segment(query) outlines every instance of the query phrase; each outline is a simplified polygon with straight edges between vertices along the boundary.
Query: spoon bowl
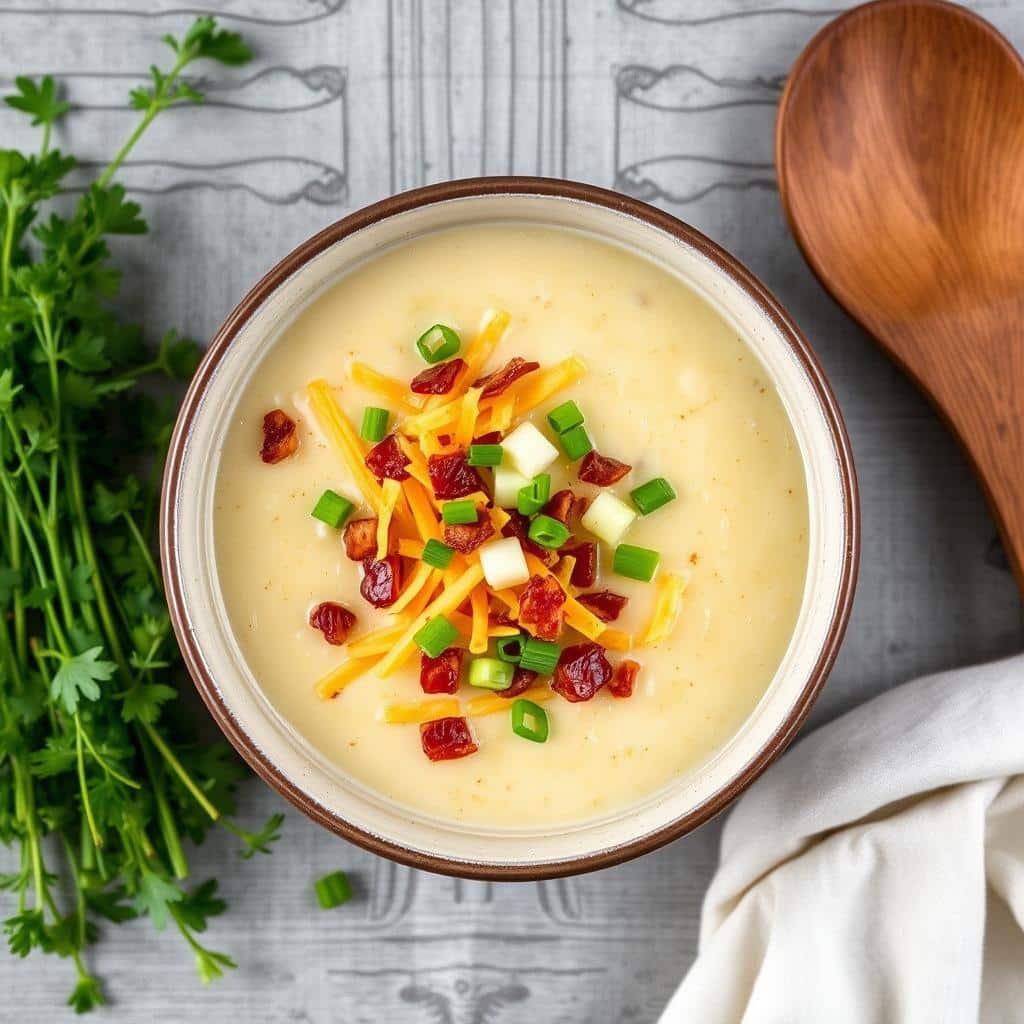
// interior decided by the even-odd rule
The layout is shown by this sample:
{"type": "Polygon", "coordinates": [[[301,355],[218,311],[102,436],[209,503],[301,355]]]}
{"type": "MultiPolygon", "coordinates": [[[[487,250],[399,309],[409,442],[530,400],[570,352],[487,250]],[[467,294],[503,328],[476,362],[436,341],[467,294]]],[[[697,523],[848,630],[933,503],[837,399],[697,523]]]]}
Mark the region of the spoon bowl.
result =
{"type": "Polygon", "coordinates": [[[793,68],[782,99],[777,122],[776,155],[782,203],[797,242],[822,284],[921,387],[960,441],[979,476],[1019,587],[1024,593],[1024,61],[990,24],[963,8],[938,0],[879,0],[851,10],[825,27],[810,43],[793,68]]]}

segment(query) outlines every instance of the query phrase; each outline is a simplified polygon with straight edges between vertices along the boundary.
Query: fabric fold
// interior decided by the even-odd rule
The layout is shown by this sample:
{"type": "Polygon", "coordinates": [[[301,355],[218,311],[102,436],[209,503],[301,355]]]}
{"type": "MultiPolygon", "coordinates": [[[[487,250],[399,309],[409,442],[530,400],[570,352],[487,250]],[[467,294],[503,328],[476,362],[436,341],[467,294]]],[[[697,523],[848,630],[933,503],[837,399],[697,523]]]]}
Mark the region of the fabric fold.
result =
{"type": "Polygon", "coordinates": [[[883,694],[806,737],[741,798],[723,830],[720,865],[703,904],[699,956],[662,1016],[662,1024],[805,1024],[952,1024],[1024,1021],[1024,781],[1024,720],[1024,656],[927,677],[883,694]]]}

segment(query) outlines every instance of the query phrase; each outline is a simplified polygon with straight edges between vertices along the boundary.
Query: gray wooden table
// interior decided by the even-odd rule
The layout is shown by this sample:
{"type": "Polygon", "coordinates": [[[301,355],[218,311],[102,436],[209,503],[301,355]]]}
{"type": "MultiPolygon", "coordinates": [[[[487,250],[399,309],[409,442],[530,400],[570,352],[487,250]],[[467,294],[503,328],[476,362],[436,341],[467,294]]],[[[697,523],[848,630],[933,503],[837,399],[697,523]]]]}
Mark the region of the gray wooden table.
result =
{"type": "MultiPolygon", "coordinates": [[[[134,156],[123,180],[143,196],[156,239],[122,245],[127,274],[124,303],[155,330],[174,325],[206,338],[249,285],[292,245],[340,215],[392,192],[451,177],[510,172],[573,177],[634,193],[696,225],[738,255],[782,297],[816,347],[837,390],[855,446],[863,499],[864,549],[857,603],[844,649],[810,724],[822,722],[912,675],[1009,653],[1024,646],[1020,605],[1008,574],[1000,567],[984,502],[955,446],[917,393],[822,292],[786,232],[774,182],[772,140],[775,106],[787,69],[809,37],[844,5],[825,0],[297,0],[211,0],[199,5],[245,33],[259,55],[248,68],[210,72],[206,108],[170,113],[134,156]]],[[[574,880],[524,885],[461,882],[422,874],[374,858],[318,829],[256,781],[243,794],[244,818],[255,823],[275,809],[286,812],[287,829],[273,856],[242,865],[220,835],[195,855],[197,878],[217,874],[233,906],[210,930],[211,945],[232,952],[241,968],[203,990],[177,937],[140,924],[111,929],[94,960],[113,1002],[95,1020],[163,1022],[490,1022],[652,1022],[696,952],[699,907],[717,856],[718,824],[632,864],[574,880]],[[358,900],[333,914],[315,909],[310,880],[339,866],[358,880],[358,900]]],[[[178,0],[0,0],[0,87],[18,73],[59,73],[78,108],[60,142],[97,161],[109,155],[134,121],[125,94],[159,52],[158,35],[184,26],[192,12],[178,0]]],[[[38,958],[18,963],[0,952],[0,1020],[59,1021],[70,975],[64,964],[38,958]]],[[[1024,48],[1024,0],[989,0],[973,5],[1024,48]]],[[[0,146],[28,141],[8,111],[0,114],[0,146]]]]}

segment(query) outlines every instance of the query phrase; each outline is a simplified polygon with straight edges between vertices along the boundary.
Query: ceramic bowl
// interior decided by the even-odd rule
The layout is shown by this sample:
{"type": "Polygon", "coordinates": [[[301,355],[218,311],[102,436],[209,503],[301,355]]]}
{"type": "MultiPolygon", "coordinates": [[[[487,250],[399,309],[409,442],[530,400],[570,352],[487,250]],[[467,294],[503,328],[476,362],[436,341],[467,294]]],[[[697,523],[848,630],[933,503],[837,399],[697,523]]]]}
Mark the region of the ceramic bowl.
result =
{"type": "Polygon", "coordinates": [[[330,830],[370,850],[414,866],[460,876],[499,879],[540,879],[608,866],[653,849],[701,825],[726,806],[780,754],[803,723],[833,664],[850,613],[858,562],[858,505],[851,451],[835,398],[811,349],[781,305],[748,270],[695,229],[644,203],[588,185],[546,179],[490,178],[439,184],[387,199],[335,223],[293,250],[250,291],[218,331],[184,401],[170,447],[161,506],[162,562],[173,623],[190,675],[221,729],[258,774],[305,813],[330,830]],[[789,648],[764,697],[734,739],[709,763],[639,803],[600,819],[562,829],[485,829],[438,821],[396,804],[351,779],[313,750],[272,708],[243,659],[225,613],[213,552],[213,501],[219,456],[235,405],[253,371],[295,317],[322,290],[384,248],[442,228],[497,220],[581,229],[654,259],[713,304],[737,329],[767,369],[790,416],[804,462],[810,506],[809,564],[802,606],[789,648]]]}

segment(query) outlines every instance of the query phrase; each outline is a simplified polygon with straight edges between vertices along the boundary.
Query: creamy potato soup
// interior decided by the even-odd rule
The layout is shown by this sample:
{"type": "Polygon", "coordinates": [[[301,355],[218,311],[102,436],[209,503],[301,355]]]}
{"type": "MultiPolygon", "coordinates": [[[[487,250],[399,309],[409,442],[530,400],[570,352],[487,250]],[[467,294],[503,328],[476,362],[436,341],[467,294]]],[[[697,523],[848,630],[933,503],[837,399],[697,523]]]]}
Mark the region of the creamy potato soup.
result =
{"type": "Polygon", "coordinates": [[[286,330],[253,375],[236,409],[219,463],[214,538],[220,586],[241,650],[259,687],[286,722],[344,774],[412,810],[449,821],[491,827],[563,826],[615,812],[701,767],[735,735],[765,692],[787,648],[801,604],[808,554],[808,512],[802,461],[787,415],[761,363],[713,308],[671,274],[636,254],[568,230],[496,224],[440,231],[383,253],[316,298],[286,330]]]}

